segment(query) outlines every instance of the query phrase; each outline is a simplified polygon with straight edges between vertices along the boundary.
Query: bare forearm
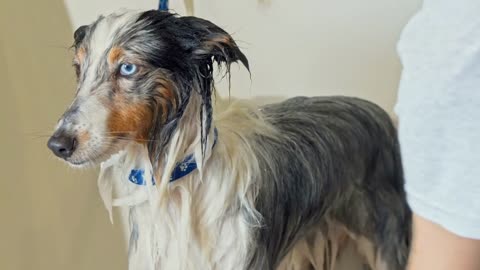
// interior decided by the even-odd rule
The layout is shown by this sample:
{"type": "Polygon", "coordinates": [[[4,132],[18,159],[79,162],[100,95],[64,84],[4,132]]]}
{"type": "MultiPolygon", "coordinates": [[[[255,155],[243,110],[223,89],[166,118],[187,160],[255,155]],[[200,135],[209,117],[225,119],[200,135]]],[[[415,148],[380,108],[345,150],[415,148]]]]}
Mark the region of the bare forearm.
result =
{"type": "Polygon", "coordinates": [[[440,226],[429,221],[419,216],[414,215],[413,224],[413,239],[411,252],[409,262],[408,270],[428,270],[432,269],[439,270],[480,270],[480,241],[461,237],[450,232],[440,226]]]}

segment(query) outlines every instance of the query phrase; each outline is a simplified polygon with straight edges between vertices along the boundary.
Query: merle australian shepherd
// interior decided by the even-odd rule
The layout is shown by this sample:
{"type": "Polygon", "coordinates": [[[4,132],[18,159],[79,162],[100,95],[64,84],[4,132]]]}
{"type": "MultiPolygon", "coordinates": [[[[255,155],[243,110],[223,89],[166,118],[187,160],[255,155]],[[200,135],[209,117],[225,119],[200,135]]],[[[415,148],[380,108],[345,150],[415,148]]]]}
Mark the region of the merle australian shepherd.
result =
{"type": "Polygon", "coordinates": [[[227,74],[232,63],[240,62],[248,69],[248,60],[228,33],[209,21],[194,17],[180,17],[168,12],[148,11],[117,13],[100,18],[91,25],[80,27],[74,34],[74,66],[79,80],[75,99],[59,121],[48,145],[54,154],[76,167],[101,164],[99,187],[107,210],[117,205],[126,210],[128,221],[130,269],[255,269],[334,269],[346,247],[352,247],[364,259],[359,269],[400,270],[405,268],[409,248],[411,213],[406,202],[399,146],[395,129],[389,116],[379,107],[367,101],[349,97],[296,97],[276,104],[258,106],[248,101],[223,100],[214,95],[214,66],[223,65],[227,74]]]}

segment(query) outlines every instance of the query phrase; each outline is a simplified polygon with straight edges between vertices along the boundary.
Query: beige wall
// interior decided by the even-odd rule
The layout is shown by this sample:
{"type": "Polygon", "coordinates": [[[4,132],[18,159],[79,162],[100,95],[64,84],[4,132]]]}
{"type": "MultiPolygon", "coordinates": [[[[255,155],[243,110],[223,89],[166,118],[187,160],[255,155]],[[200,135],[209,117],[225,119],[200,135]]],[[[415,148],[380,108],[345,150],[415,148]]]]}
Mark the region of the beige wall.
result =
{"type": "Polygon", "coordinates": [[[369,0],[365,1],[347,0],[263,0],[261,4],[253,0],[234,1],[216,0],[195,0],[195,14],[210,19],[232,33],[251,61],[252,73],[252,83],[248,78],[248,74],[240,72],[241,76],[233,76],[233,94],[247,97],[258,95],[273,96],[278,95],[290,97],[300,95],[352,95],[372,100],[391,112],[396,99],[397,88],[401,67],[397,58],[395,46],[402,28],[412,14],[419,6],[421,0],[369,0]]]}
{"type": "MultiPolygon", "coordinates": [[[[74,171],[52,157],[45,145],[48,134],[74,94],[74,76],[70,67],[71,57],[69,50],[72,32],[71,21],[76,26],[89,23],[99,14],[125,7],[134,8],[156,8],[156,0],[67,0],[71,13],[67,12],[61,0],[26,1],[0,0],[0,7],[0,156],[1,176],[0,183],[0,269],[126,269],[122,234],[119,225],[110,225],[97,191],[94,171],[74,171]]],[[[400,68],[395,51],[395,44],[401,28],[419,4],[420,0],[369,0],[365,1],[347,0],[264,0],[262,5],[255,0],[194,0],[196,15],[210,19],[232,33],[251,61],[252,82],[245,71],[235,71],[232,82],[232,94],[236,96],[279,96],[345,94],[368,98],[391,110],[395,100],[400,68]]],[[[181,0],[172,0],[173,7],[182,12],[181,0]]],[[[224,82],[220,93],[227,93],[224,82]]]]}
{"type": "Polygon", "coordinates": [[[53,0],[31,1],[0,0],[0,165],[0,269],[6,270],[107,269],[126,269],[126,259],[119,225],[114,226],[110,225],[97,191],[94,171],[81,172],[70,169],[52,156],[46,147],[47,136],[74,94],[74,76],[71,70],[71,56],[68,48],[71,42],[72,30],[62,2],[53,0]]]}

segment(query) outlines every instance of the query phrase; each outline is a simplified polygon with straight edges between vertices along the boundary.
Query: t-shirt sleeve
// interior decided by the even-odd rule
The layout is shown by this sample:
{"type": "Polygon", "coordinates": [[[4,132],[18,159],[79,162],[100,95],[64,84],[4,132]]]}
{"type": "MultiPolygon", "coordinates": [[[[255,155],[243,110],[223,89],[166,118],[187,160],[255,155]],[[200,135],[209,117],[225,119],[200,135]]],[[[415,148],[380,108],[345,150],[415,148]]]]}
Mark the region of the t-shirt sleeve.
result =
{"type": "Polygon", "coordinates": [[[405,173],[406,189],[410,206],[415,213],[442,226],[453,233],[467,238],[480,239],[480,16],[480,5],[468,6],[461,8],[444,6],[429,6],[427,1],[422,10],[409,23],[404,30],[398,46],[399,55],[403,65],[403,71],[399,89],[398,102],[395,109],[399,119],[399,136],[405,173]]]}

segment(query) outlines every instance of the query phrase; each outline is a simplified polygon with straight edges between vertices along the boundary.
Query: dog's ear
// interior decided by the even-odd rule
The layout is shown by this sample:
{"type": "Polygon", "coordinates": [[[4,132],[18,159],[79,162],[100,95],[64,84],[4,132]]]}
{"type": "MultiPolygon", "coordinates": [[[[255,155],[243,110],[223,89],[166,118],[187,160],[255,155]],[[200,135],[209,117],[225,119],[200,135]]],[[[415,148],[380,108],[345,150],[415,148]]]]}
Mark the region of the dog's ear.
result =
{"type": "Polygon", "coordinates": [[[189,43],[196,47],[192,48],[193,58],[200,61],[211,61],[212,59],[219,64],[226,64],[228,67],[231,63],[239,61],[249,70],[249,65],[247,57],[243,54],[231,36],[225,31],[216,25],[209,21],[195,17],[181,17],[180,19],[189,26],[191,32],[196,42],[189,43]]]}
{"type": "Polygon", "coordinates": [[[74,33],[74,42],[73,46],[76,48],[77,48],[79,44],[83,41],[86,35],[88,28],[87,24],[82,26],[80,26],[74,33]]]}
{"type": "Polygon", "coordinates": [[[226,68],[226,73],[230,75],[230,65],[235,62],[240,61],[249,71],[249,64],[247,59],[233,39],[228,33],[216,25],[209,21],[195,17],[180,17],[178,23],[184,31],[182,35],[177,35],[177,39],[184,48],[186,52],[189,52],[192,58],[192,62],[197,72],[197,81],[198,85],[196,90],[200,95],[202,99],[200,114],[201,139],[202,149],[202,157],[206,151],[207,141],[207,134],[209,134],[212,122],[212,94],[214,90],[213,67],[214,61],[220,65],[224,64],[226,68]]]}

